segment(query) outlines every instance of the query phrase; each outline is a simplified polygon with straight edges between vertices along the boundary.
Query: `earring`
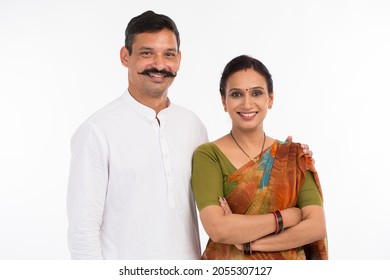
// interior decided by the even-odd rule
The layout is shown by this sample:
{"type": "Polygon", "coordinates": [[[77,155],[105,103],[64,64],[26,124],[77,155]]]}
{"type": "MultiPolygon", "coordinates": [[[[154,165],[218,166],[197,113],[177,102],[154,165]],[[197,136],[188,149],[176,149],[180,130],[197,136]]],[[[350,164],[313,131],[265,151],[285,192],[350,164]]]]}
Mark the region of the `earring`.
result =
{"type": "Polygon", "coordinates": [[[269,104],[268,109],[272,109],[272,106],[270,105],[269,104]]]}

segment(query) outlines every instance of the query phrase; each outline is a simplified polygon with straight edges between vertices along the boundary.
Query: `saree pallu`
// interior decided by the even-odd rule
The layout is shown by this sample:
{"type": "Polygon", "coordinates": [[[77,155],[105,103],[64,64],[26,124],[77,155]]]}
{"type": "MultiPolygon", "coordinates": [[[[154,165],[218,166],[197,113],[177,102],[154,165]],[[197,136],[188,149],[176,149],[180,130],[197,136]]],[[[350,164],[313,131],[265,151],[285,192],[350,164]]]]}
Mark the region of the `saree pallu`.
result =
{"type": "MultiPolygon", "coordinates": [[[[271,147],[264,152],[256,163],[250,161],[235,172],[226,180],[229,182],[236,182],[236,186],[226,199],[233,213],[246,215],[265,214],[284,209],[296,206],[300,189],[304,183],[307,169],[313,173],[316,184],[322,198],[322,193],[319,180],[318,175],[311,160],[304,155],[299,143],[282,143],[275,141],[271,147]]],[[[209,239],[208,243],[201,259],[219,259],[230,260],[239,259],[248,260],[252,259],[273,260],[285,260],[324,259],[328,259],[326,239],[317,241],[298,248],[275,252],[267,252],[253,251],[251,255],[246,255],[233,245],[229,244],[216,243],[209,239]]]]}

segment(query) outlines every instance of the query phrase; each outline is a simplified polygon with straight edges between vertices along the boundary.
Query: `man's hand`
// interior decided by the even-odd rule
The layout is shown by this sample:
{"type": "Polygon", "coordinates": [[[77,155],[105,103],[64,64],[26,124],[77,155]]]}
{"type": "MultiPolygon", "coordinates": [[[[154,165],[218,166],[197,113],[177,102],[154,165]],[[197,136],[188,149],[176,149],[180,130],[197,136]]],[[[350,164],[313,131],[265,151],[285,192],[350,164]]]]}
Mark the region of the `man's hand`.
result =
{"type": "MultiPolygon", "coordinates": [[[[304,154],[305,154],[309,157],[310,157],[314,165],[315,161],[314,158],[311,156],[313,156],[313,152],[309,149],[309,145],[305,144],[301,144],[301,146],[303,150],[304,154]]],[[[292,142],[292,136],[288,136],[286,139],[287,142],[292,142]]]]}

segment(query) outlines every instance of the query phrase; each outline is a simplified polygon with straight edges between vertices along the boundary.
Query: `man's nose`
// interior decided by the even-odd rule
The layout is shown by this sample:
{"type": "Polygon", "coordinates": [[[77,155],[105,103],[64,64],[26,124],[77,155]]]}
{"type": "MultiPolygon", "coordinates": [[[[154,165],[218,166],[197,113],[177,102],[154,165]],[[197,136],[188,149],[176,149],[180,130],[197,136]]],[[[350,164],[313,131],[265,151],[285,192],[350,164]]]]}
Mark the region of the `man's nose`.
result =
{"type": "Polygon", "coordinates": [[[162,70],[166,68],[166,66],[165,59],[163,55],[155,55],[153,59],[153,67],[154,67],[159,70],[162,70]]]}

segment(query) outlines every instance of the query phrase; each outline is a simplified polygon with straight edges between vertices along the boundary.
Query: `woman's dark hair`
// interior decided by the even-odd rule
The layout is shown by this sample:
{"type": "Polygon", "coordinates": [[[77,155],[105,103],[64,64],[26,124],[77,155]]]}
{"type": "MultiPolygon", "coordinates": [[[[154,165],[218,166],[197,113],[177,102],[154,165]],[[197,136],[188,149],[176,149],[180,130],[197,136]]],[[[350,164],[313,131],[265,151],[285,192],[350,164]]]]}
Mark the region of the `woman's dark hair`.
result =
{"type": "Polygon", "coordinates": [[[147,11],[131,19],[126,28],[125,33],[125,46],[131,56],[132,50],[132,46],[134,42],[136,35],[142,33],[151,33],[160,31],[165,28],[173,32],[176,37],[178,51],[180,46],[180,37],[179,32],[173,20],[167,16],[161,14],[157,14],[152,11],[147,11]]]}
{"type": "Polygon", "coordinates": [[[226,86],[227,80],[230,76],[239,71],[246,69],[253,69],[265,78],[267,83],[267,89],[269,93],[273,93],[273,84],[272,77],[268,70],[264,64],[258,60],[247,55],[242,55],[237,57],[236,57],[229,62],[225,67],[222,74],[220,81],[220,92],[221,96],[225,96],[226,92],[226,86]]]}

